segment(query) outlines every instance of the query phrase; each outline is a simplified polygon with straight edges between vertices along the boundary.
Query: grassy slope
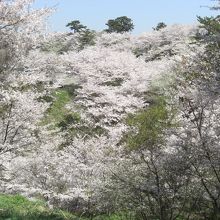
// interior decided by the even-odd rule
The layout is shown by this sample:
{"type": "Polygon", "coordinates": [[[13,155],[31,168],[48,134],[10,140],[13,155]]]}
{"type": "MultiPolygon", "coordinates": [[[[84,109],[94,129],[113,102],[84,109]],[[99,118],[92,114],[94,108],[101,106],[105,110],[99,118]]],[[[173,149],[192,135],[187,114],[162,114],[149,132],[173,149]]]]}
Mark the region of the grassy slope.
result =
{"type": "Polygon", "coordinates": [[[80,219],[76,217],[67,212],[60,210],[52,210],[48,208],[44,202],[40,201],[30,201],[27,199],[19,195],[5,195],[1,194],[0,197],[0,219],[15,220],[63,220],[67,219],[71,220],[80,219]]]}
{"type": "Polygon", "coordinates": [[[0,194],[0,220],[92,220],[90,219],[97,220],[133,220],[133,218],[129,216],[124,214],[112,215],[111,216],[105,215],[98,216],[91,218],[85,218],[77,216],[74,215],[68,212],[60,210],[61,209],[49,209],[46,204],[42,201],[31,201],[24,197],[20,195],[8,195],[0,194]]]}

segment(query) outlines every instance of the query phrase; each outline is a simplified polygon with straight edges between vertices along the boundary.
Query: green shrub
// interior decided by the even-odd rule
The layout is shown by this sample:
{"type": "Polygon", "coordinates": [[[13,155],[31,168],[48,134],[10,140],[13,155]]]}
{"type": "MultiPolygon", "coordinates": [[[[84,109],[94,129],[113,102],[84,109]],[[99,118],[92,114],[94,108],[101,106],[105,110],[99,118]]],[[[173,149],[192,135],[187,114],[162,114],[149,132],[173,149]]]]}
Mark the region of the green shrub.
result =
{"type": "Polygon", "coordinates": [[[144,109],[133,115],[129,115],[125,123],[131,127],[130,132],[123,138],[127,145],[130,150],[135,150],[152,147],[156,145],[159,145],[163,143],[163,134],[165,130],[171,126],[169,118],[169,113],[167,109],[165,97],[161,96],[155,96],[149,101],[150,105],[144,109]]]}

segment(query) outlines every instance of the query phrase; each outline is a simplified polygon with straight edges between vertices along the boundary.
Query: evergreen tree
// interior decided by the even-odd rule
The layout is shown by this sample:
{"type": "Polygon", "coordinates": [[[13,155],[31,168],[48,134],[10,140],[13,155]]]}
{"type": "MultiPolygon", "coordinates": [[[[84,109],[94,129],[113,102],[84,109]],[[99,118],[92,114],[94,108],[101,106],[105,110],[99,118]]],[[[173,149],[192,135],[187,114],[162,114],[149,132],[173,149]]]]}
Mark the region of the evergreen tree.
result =
{"type": "Polygon", "coordinates": [[[158,31],[166,27],[167,25],[163,22],[159,22],[155,28],[152,29],[158,31]]]}
{"type": "Polygon", "coordinates": [[[106,24],[108,27],[108,29],[106,29],[106,32],[110,33],[114,32],[118,33],[122,33],[131,31],[135,28],[134,27],[132,20],[126,16],[121,16],[123,17],[119,17],[115,19],[110,19],[106,24]]]}
{"type": "Polygon", "coordinates": [[[81,32],[81,31],[86,29],[86,26],[82,25],[79,20],[75,20],[70,22],[65,26],[68,27],[75,32],[81,32]]]}

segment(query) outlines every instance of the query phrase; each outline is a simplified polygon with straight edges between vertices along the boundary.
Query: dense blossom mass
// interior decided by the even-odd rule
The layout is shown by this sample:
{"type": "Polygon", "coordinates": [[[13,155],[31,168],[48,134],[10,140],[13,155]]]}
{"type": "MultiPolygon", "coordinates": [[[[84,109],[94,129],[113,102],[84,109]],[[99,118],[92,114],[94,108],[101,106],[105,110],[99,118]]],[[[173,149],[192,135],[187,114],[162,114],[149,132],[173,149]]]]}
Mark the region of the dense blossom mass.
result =
{"type": "Polygon", "coordinates": [[[207,40],[210,33],[204,23],[203,27],[180,25],[169,26],[136,36],[126,33],[93,33],[92,42],[82,42],[81,32],[44,34],[44,21],[52,9],[30,10],[31,0],[16,0],[14,1],[0,1],[0,162],[0,179],[1,193],[20,193],[31,198],[42,196],[51,206],[60,206],[75,212],[86,213],[112,213],[127,210],[135,213],[136,219],[158,219],[163,220],[172,219],[218,219],[220,207],[219,195],[220,174],[219,169],[220,150],[219,69],[219,59],[212,58],[219,56],[219,42],[214,35],[215,47],[207,40]]]}

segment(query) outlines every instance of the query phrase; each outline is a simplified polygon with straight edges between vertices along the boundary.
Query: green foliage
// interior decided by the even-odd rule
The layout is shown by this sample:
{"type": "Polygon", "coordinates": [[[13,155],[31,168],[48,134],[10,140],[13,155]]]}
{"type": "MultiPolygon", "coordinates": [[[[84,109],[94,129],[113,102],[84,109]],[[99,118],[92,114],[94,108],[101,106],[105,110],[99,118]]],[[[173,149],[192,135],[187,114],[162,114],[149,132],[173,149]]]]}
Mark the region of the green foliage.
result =
{"type": "Polygon", "coordinates": [[[65,220],[87,220],[91,219],[96,220],[134,220],[136,219],[133,213],[126,212],[113,214],[107,214],[99,215],[88,218],[80,216],[77,216],[65,211],[58,209],[49,209],[45,202],[39,200],[33,201],[31,201],[22,196],[18,195],[8,195],[0,194],[0,219],[9,220],[65,220]]]}
{"type": "Polygon", "coordinates": [[[75,33],[79,33],[78,34],[76,37],[77,40],[79,45],[78,46],[78,50],[83,50],[86,46],[90,46],[95,45],[95,31],[89,29],[85,26],[81,24],[79,20],[74,20],[66,25],[68,28],[69,26],[72,31],[73,29],[75,33]]]}
{"type": "Polygon", "coordinates": [[[219,23],[220,16],[214,17],[204,17],[204,18],[199,16],[197,17],[198,19],[199,24],[200,22],[200,27],[205,29],[207,31],[206,35],[214,35],[220,33],[220,21],[219,23]]]}
{"type": "Polygon", "coordinates": [[[80,122],[81,118],[79,114],[73,113],[75,114],[71,113],[70,114],[64,115],[63,120],[58,123],[57,126],[61,128],[61,130],[66,130],[68,129],[70,125],[74,124],[78,124],[80,122]]]}
{"type": "Polygon", "coordinates": [[[108,27],[109,28],[105,30],[106,32],[111,33],[115,32],[118,33],[122,33],[131,31],[135,28],[134,27],[132,20],[126,16],[121,16],[123,17],[119,17],[115,19],[110,19],[106,24],[108,27]]]}
{"type": "Polygon", "coordinates": [[[158,31],[168,26],[163,22],[159,22],[155,28],[152,29],[158,31]]]}
{"type": "MultiPolygon", "coordinates": [[[[65,107],[70,102],[76,97],[77,93],[76,91],[80,86],[73,84],[67,84],[69,85],[64,85],[59,89],[55,91],[50,95],[46,95],[39,98],[39,101],[51,102],[50,106],[47,110],[45,115],[41,122],[41,125],[50,125],[49,129],[53,129],[56,127],[60,128],[63,131],[67,131],[66,136],[67,141],[73,137],[79,134],[90,137],[93,136],[99,136],[103,134],[106,134],[106,130],[99,126],[93,126],[86,124],[86,122],[81,119],[80,114],[76,112],[73,112],[65,107]]],[[[66,143],[65,143],[60,146],[60,150],[65,147],[66,143]]]]}
{"type": "Polygon", "coordinates": [[[53,96],[55,100],[47,111],[47,115],[45,119],[45,123],[47,124],[51,122],[57,122],[61,121],[64,117],[64,115],[68,112],[66,108],[65,107],[66,104],[71,100],[69,94],[64,90],[58,90],[53,93],[53,96]]]}
{"type": "Polygon", "coordinates": [[[76,33],[77,32],[81,32],[81,31],[86,29],[87,27],[81,24],[79,20],[75,20],[70,22],[65,26],[68,27],[76,33]]]}
{"type": "Polygon", "coordinates": [[[81,215],[80,216],[58,209],[49,209],[45,202],[40,200],[31,201],[24,197],[20,195],[10,195],[0,194],[0,219],[5,220],[92,220],[136,220],[143,219],[135,215],[135,213],[129,212],[124,212],[108,214],[96,215],[89,217],[85,217],[81,215]]]}
{"type": "Polygon", "coordinates": [[[44,202],[40,201],[31,201],[19,195],[5,195],[1,194],[0,197],[0,219],[21,220],[73,220],[80,219],[67,212],[60,210],[52,210],[48,208],[44,202]]]}
{"type": "Polygon", "coordinates": [[[130,115],[127,119],[127,123],[131,128],[131,132],[128,133],[125,137],[126,142],[129,149],[131,150],[135,150],[154,147],[154,146],[159,145],[163,143],[163,134],[165,129],[169,128],[172,125],[169,121],[169,113],[167,109],[165,97],[161,96],[155,96],[150,102],[150,106],[134,115],[130,115]]]}
{"type": "Polygon", "coordinates": [[[215,16],[217,17],[198,17],[198,20],[203,31],[199,30],[194,38],[195,40],[194,44],[195,43],[199,45],[200,46],[201,45],[205,48],[204,52],[199,59],[200,59],[200,63],[198,66],[198,73],[203,77],[203,81],[206,77],[209,81],[211,78],[212,73],[219,72],[220,70],[219,59],[220,61],[220,37],[219,39],[220,33],[220,16],[215,16]],[[206,73],[202,75],[200,73],[206,73]]]}
{"type": "Polygon", "coordinates": [[[93,218],[91,219],[96,220],[136,220],[140,219],[136,217],[134,213],[126,212],[121,212],[123,213],[118,213],[106,215],[102,215],[96,216],[93,218]]]}
{"type": "Polygon", "coordinates": [[[80,32],[79,36],[77,37],[79,44],[79,50],[83,50],[86,46],[90,46],[95,45],[95,36],[96,36],[94,31],[87,29],[85,30],[80,32]]]}
{"type": "MultiPolygon", "coordinates": [[[[75,112],[71,112],[70,110],[65,107],[72,99],[75,96],[75,92],[76,86],[72,84],[73,88],[69,84],[68,86],[64,86],[61,88],[52,93],[52,97],[53,101],[51,105],[47,111],[45,116],[42,121],[42,125],[46,125],[51,124],[61,128],[63,130],[67,129],[68,126],[73,123],[78,123],[81,119],[79,114],[75,112]]],[[[48,100],[46,97],[46,101],[48,100]]]]}
{"type": "Polygon", "coordinates": [[[206,45],[206,53],[215,52],[213,51],[218,52],[220,47],[220,40],[219,36],[220,32],[220,16],[214,17],[207,17],[201,18],[203,17],[198,16],[198,21],[200,24],[200,26],[198,26],[206,31],[202,32],[198,32],[195,37],[196,41],[200,43],[205,43],[206,45]]]}

